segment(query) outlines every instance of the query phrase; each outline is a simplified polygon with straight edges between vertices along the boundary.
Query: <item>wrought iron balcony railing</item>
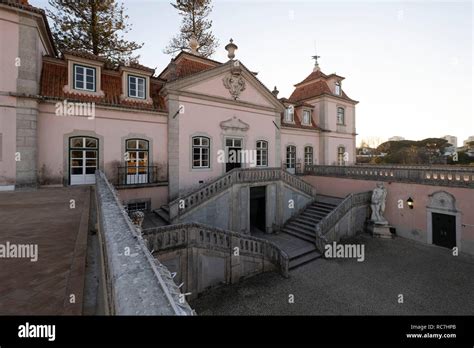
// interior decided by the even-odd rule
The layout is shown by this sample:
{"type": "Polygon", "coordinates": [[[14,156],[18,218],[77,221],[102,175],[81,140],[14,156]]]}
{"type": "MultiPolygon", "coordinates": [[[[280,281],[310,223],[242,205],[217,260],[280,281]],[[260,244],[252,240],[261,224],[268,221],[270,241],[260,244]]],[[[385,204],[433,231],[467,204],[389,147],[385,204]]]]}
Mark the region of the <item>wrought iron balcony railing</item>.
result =
{"type": "Polygon", "coordinates": [[[117,182],[118,186],[138,185],[155,184],[161,182],[166,182],[166,179],[160,176],[159,170],[157,165],[150,165],[146,166],[118,166],[118,175],[117,182]]]}

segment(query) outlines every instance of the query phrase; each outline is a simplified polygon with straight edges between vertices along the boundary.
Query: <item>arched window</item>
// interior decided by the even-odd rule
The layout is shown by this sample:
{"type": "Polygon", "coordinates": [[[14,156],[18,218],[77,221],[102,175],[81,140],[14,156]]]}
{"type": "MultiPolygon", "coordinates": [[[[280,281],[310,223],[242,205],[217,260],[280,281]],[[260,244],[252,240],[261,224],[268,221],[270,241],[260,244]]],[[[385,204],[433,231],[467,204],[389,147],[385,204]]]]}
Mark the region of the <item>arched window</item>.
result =
{"type": "Polygon", "coordinates": [[[69,162],[70,166],[69,170],[70,176],[70,185],[87,184],[95,184],[95,172],[98,167],[98,158],[99,142],[97,138],[79,136],[77,137],[71,137],[69,140],[69,162]]]}
{"type": "Polygon", "coordinates": [[[345,147],[343,146],[339,146],[338,149],[337,154],[338,152],[338,165],[345,165],[345,147]]]}
{"type": "Polygon", "coordinates": [[[140,139],[126,139],[126,162],[127,184],[141,184],[148,183],[149,161],[149,144],[148,140],[140,139]]]}
{"type": "Polygon", "coordinates": [[[311,146],[306,146],[304,149],[304,161],[305,165],[313,165],[313,147],[311,146]]]}
{"type": "Polygon", "coordinates": [[[256,142],[256,166],[268,166],[268,142],[266,141],[260,140],[256,142]]]}
{"type": "Polygon", "coordinates": [[[345,123],[345,111],[343,107],[338,107],[337,110],[337,124],[344,125],[345,123]]]}
{"type": "Polygon", "coordinates": [[[202,168],[210,168],[210,139],[206,137],[202,136],[196,136],[192,138],[192,167],[197,169],[202,168]]]}

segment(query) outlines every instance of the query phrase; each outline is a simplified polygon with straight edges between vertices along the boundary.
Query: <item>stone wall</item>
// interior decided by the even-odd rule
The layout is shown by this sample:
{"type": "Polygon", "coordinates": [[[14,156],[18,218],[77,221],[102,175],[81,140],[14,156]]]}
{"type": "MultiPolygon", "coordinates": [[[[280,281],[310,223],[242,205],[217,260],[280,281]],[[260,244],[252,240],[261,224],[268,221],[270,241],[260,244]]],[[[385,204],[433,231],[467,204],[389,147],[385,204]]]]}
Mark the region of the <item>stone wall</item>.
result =
{"type": "Polygon", "coordinates": [[[190,298],[194,298],[200,293],[211,288],[225,284],[232,284],[257,274],[269,271],[278,271],[284,276],[288,276],[288,256],[274,244],[268,241],[247,235],[196,223],[187,223],[183,224],[173,225],[143,231],[144,237],[147,241],[148,247],[153,251],[153,255],[158,259],[172,272],[176,272],[175,281],[181,284],[184,291],[190,298]]]}

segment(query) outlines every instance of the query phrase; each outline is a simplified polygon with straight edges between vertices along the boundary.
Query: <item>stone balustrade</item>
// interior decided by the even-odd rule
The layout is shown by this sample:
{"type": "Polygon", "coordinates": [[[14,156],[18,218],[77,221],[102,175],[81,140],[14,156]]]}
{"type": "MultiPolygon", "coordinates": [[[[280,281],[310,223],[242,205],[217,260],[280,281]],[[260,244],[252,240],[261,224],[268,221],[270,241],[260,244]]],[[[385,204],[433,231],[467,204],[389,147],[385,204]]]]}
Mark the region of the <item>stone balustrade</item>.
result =
{"type": "MultiPolygon", "coordinates": [[[[332,211],[316,225],[316,246],[321,253],[324,253],[324,246],[338,240],[340,236],[334,229],[334,226],[341,221],[343,217],[350,213],[352,209],[363,206],[370,206],[372,190],[367,192],[353,193],[349,195],[332,211]]],[[[354,222],[348,227],[354,229],[354,222]]]]}
{"type": "Polygon", "coordinates": [[[244,169],[236,168],[199,188],[190,193],[176,199],[169,203],[170,211],[170,218],[172,219],[179,215],[184,214],[199,205],[236,184],[265,182],[269,182],[281,180],[288,185],[312,197],[316,194],[315,188],[310,184],[280,168],[256,168],[244,169]]]}
{"type": "Polygon", "coordinates": [[[288,271],[289,259],[287,254],[277,246],[267,240],[227,230],[217,228],[197,223],[184,223],[142,230],[143,236],[147,242],[149,249],[154,253],[183,248],[193,247],[224,252],[229,255],[233,254],[237,246],[240,255],[245,256],[249,256],[265,260],[273,264],[283,276],[288,277],[288,271]]]}
{"type": "Polygon", "coordinates": [[[195,314],[186,301],[182,301],[180,289],[174,282],[168,269],[153,257],[145,244],[145,240],[132,223],[121,202],[116,191],[108,181],[103,172],[96,171],[96,186],[98,225],[99,238],[103,246],[101,250],[101,259],[106,268],[105,275],[105,282],[100,286],[107,290],[105,294],[108,310],[111,314],[122,315],[191,315],[195,314]]]}
{"type": "Polygon", "coordinates": [[[367,180],[403,182],[419,184],[444,186],[465,187],[474,188],[474,167],[422,166],[395,166],[389,165],[339,166],[313,165],[311,166],[305,166],[304,174],[307,175],[344,177],[349,178],[367,180]]]}

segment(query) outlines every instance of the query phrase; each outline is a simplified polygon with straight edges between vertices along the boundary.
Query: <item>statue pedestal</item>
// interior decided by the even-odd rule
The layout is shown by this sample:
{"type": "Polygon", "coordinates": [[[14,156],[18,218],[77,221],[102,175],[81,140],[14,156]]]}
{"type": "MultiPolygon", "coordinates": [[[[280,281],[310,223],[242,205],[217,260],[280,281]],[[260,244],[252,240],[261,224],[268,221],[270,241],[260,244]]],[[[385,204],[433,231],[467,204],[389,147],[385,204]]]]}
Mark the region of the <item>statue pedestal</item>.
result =
{"type": "Polygon", "coordinates": [[[368,232],[374,237],[388,239],[393,239],[394,237],[392,233],[390,231],[390,225],[385,225],[375,224],[374,222],[370,221],[368,225],[368,232]]]}

